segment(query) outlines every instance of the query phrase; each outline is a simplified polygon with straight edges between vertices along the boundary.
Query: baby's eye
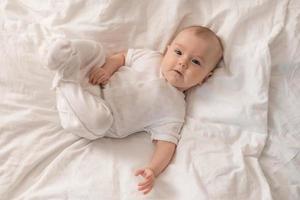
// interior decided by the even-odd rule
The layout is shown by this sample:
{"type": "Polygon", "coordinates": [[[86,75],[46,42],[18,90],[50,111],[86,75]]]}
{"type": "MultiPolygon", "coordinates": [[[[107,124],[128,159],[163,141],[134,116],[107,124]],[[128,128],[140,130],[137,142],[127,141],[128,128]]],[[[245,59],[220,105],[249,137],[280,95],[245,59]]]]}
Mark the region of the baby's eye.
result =
{"type": "Polygon", "coordinates": [[[201,65],[201,64],[198,60],[194,59],[193,58],[192,63],[197,65],[201,65]]]}
{"type": "Polygon", "coordinates": [[[178,55],[182,55],[182,52],[180,50],[176,49],[173,51],[178,55]]]}

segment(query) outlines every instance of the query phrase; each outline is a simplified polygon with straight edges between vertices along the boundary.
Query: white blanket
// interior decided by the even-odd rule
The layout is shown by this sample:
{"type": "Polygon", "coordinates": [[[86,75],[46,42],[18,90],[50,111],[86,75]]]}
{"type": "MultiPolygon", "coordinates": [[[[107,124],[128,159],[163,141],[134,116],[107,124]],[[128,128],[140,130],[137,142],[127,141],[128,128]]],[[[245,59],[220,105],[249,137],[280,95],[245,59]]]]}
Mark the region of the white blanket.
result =
{"type": "MultiPolygon", "coordinates": [[[[284,29],[291,2],[300,8],[296,1],[280,0],[243,1],[235,0],[198,0],[134,1],[112,0],[108,1],[92,0],[61,1],[15,0],[2,0],[0,4],[0,123],[0,199],[137,199],[169,200],[190,199],[266,200],[273,198],[270,186],[260,166],[258,159],[266,143],[268,134],[268,102],[272,59],[281,53],[269,50],[275,40],[277,45],[285,45],[285,40],[281,42],[277,39],[284,29]],[[79,138],[61,128],[56,108],[54,91],[50,90],[53,74],[44,68],[46,48],[52,37],[84,38],[102,42],[107,50],[108,54],[132,47],[147,47],[163,52],[175,32],[186,26],[195,24],[208,26],[221,37],[224,45],[224,61],[214,75],[202,87],[192,89],[187,96],[188,114],[175,157],[167,169],[156,181],[153,191],[145,197],[137,189],[138,178],[133,175],[135,169],[147,163],[151,156],[153,148],[149,135],[141,132],[124,139],[111,139],[107,138],[91,141],[79,138]]],[[[295,30],[299,34],[299,14],[295,30]]],[[[291,48],[287,48],[285,54],[291,53],[291,48]]],[[[294,46],[299,53],[299,43],[294,46]]]]}

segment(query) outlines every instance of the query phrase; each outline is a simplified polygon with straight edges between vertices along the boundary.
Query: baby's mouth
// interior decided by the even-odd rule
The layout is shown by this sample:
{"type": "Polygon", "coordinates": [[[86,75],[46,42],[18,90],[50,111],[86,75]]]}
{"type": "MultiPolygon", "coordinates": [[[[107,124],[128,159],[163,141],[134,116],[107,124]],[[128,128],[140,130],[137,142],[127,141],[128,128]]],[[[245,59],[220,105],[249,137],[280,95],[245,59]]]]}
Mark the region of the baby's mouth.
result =
{"type": "Polygon", "coordinates": [[[173,71],[180,75],[181,77],[182,73],[181,72],[175,69],[173,71]]]}

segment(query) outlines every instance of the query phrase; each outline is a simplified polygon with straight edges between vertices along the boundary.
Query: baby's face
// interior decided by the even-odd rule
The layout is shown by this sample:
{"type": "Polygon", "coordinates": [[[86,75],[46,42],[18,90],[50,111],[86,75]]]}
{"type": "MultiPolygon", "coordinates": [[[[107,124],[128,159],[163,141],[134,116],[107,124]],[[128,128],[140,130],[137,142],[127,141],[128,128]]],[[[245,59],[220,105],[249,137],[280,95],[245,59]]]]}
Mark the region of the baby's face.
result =
{"type": "Polygon", "coordinates": [[[196,35],[191,30],[186,30],[179,33],[173,41],[168,47],[167,51],[162,60],[161,67],[162,74],[169,83],[178,89],[182,91],[186,90],[194,86],[203,82],[207,76],[209,76],[212,70],[220,59],[220,55],[216,50],[215,43],[213,43],[211,39],[205,39],[196,35]]]}

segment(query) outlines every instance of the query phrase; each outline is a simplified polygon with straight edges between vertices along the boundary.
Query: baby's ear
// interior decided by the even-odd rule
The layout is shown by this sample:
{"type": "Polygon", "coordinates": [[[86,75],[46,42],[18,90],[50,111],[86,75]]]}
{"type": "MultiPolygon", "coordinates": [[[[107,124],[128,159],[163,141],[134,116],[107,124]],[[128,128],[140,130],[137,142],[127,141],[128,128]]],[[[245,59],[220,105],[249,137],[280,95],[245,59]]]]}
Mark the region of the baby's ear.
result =
{"type": "Polygon", "coordinates": [[[208,78],[210,78],[213,74],[213,72],[209,72],[199,85],[200,85],[205,82],[206,82],[208,78]]]}
{"type": "Polygon", "coordinates": [[[207,76],[206,75],[206,79],[207,79],[213,75],[213,72],[209,72],[207,76]]]}

